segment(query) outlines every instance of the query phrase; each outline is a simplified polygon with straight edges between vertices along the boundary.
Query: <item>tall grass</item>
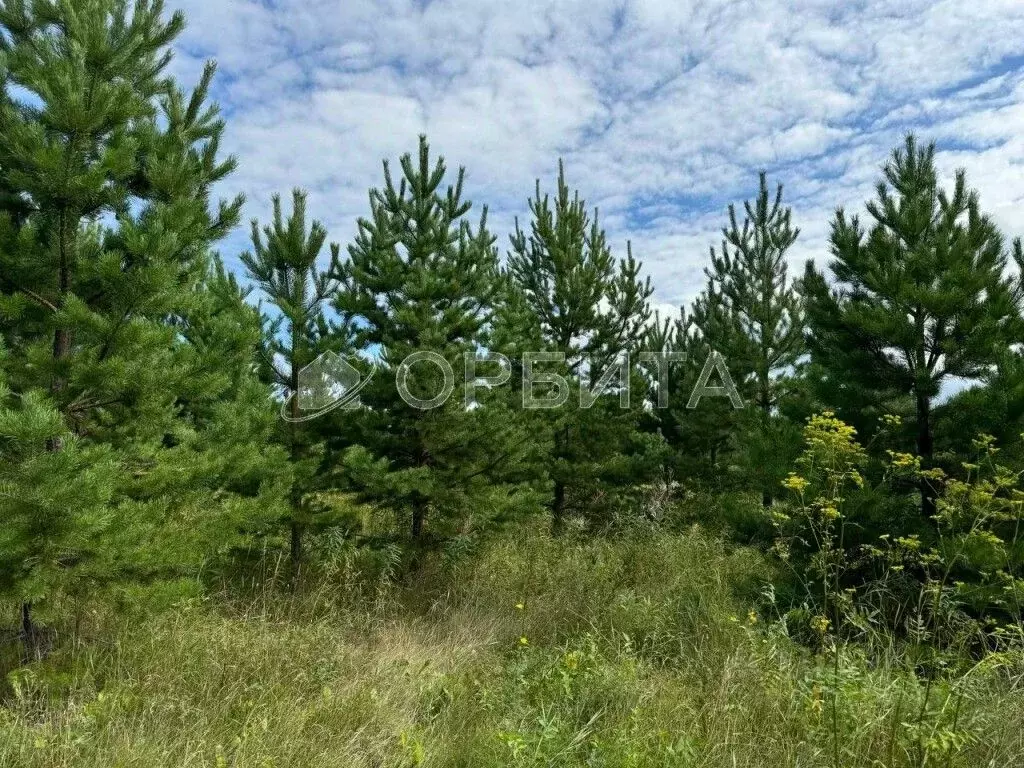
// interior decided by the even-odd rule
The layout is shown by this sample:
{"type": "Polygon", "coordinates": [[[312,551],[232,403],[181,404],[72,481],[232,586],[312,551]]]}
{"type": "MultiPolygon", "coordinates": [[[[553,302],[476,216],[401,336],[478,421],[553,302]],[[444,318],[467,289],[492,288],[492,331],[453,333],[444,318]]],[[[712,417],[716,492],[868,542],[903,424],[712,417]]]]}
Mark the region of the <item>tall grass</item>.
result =
{"type": "Polygon", "coordinates": [[[848,645],[818,656],[792,641],[760,592],[772,574],[754,550],[734,549],[695,528],[682,534],[639,534],[613,539],[554,541],[539,532],[500,539],[476,551],[434,559],[407,573],[394,553],[365,554],[337,545],[322,556],[321,571],[294,595],[279,587],[271,571],[244,590],[233,584],[230,594],[196,594],[157,614],[139,610],[130,624],[94,612],[86,641],[61,641],[48,659],[12,672],[0,713],[0,766],[35,768],[58,766],[252,766],[262,768],[349,766],[809,766],[1011,766],[1024,764],[1024,663],[1008,652],[942,684],[951,695],[929,695],[930,710],[920,717],[925,685],[895,649],[881,659],[848,645]]]}

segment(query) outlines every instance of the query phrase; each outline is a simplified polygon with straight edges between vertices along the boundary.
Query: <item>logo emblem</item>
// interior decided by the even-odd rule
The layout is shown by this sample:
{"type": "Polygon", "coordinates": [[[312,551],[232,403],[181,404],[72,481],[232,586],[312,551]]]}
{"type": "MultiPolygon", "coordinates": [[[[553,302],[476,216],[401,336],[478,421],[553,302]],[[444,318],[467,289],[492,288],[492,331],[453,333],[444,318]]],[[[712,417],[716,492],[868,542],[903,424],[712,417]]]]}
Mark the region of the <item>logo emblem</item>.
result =
{"type": "Polygon", "coordinates": [[[372,370],[364,377],[358,368],[344,358],[328,350],[298,372],[298,390],[285,399],[281,407],[281,418],[289,422],[302,422],[311,420],[337,409],[354,409],[360,406],[358,394],[373,377],[372,370]],[[298,415],[292,413],[293,401],[297,406],[298,415]]]}

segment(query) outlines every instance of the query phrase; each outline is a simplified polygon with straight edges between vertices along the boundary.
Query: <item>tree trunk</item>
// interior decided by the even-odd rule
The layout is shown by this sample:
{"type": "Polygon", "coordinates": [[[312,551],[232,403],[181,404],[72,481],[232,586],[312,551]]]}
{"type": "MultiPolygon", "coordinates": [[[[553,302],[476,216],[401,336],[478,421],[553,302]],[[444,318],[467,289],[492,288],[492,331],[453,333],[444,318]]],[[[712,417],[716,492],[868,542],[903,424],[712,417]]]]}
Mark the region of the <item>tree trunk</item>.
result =
{"type": "MultiPolygon", "coordinates": [[[[770,391],[766,376],[765,383],[762,387],[761,393],[760,404],[762,412],[762,421],[760,426],[762,433],[762,443],[766,444],[770,438],[771,410],[772,405],[770,391]]],[[[773,495],[770,489],[765,488],[762,493],[762,505],[765,509],[770,508],[773,504],[773,495]]]]}
{"type": "Polygon", "coordinates": [[[565,487],[565,484],[560,481],[556,481],[554,485],[554,495],[552,505],[552,517],[551,532],[553,536],[558,537],[564,532],[565,487]]]}
{"type": "Polygon", "coordinates": [[[36,633],[34,623],[32,617],[32,602],[26,601],[21,604],[21,624],[22,634],[27,647],[36,633]]]}
{"type": "MultiPolygon", "coordinates": [[[[60,258],[57,279],[58,292],[56,306],[62,309],[70,287],[71,270],[70,266],[71,240],[71,229],[67,222],[67,216],[62,211],[59,236],[60,240],[60,258]]],[[[22,635],[26,660],[36,656],[38,632],[32,617],[32,601],[24,601],[21,606],[22,635]]],[[[72,345],[71,330],[64,328],[57,328],[54,333],[52,356],[57,365],[70,356],[72,345]]],[[[61,408],[60,398],[67,386],[67,381],[62,372],[57,371],[51,381],[50,388],[56,407],[61,408]]],[[[55,435],[46,440],[46,450],[55,453],[63,450],[64,444],[61,436],[55,435]]]]}
{"type": "MultiPolygon", "coordinates": [[[[556,479],[554,482],[552,508],[551,534],[555,537],[562,535],[565,525],[566,489],[566,482],[556,479]]],[[[553,444],[553,454],[556,459],[568,458],[569,432],[569,427],[565,426],[561,429],[555,429],[553,444]]]]}
{"type": "MultiPolygon", "coordinates": [[[[933,440],[930,421],[930,399],[927,395],[917,392],[917,453],[921,458],[922,468],[931,468],[933,455],[933,440]]],[[[921,496],[921,513],[923,517],[930,520],[936,514],[936,494],[929,481],[922,478],[919,485],[921,496]]]]}

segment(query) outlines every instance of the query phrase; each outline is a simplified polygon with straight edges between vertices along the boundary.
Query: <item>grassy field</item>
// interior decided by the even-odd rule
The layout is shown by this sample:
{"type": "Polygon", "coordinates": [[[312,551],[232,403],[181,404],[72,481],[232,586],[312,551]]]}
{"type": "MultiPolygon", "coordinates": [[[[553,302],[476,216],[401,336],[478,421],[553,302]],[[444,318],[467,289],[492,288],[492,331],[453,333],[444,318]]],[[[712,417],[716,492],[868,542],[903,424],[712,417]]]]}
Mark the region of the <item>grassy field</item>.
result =
{"type": "Polygon", "coordinates": [[[929,685],[917,676],[895,647],[874,651],[864,646],[810,651],[790,640],[763,587],[771,573],[761,554],[728,546],[696,528],[681,534],[641,534],[613,540],[553,541],[540,533],[496,541],[481,551],[433,558],[409,579],[394,556],[335,548],[318,574],[292,596],[270,577],[224,587],[223,593],[183,589],[157,615],[137,620],[158,597],[134,595],[120,607],[90,608],[77,618],[78,633],[62,635],[49,659],[9,673],[0,713],[0,767],[176,767],[539,766],[1024,766],[1024,661],[1001,655],[929,685]],[[131,611],[132,602],[146,599],[146,610],[131,611]]]}

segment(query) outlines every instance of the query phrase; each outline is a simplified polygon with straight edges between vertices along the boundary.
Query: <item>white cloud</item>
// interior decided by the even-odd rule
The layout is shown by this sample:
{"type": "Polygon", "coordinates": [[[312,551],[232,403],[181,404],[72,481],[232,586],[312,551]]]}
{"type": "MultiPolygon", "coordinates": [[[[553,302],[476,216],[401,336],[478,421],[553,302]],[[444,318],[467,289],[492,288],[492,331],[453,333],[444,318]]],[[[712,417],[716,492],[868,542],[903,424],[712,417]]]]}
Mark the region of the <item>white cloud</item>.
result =
{"type": "MultiPolygon", "coordinates": [[[[467,166],[467,196],[491,206],[491,222],[504,249],[514,215],[525,216],[536,176],[550,190],[560,156],[565,159],[569,182],[600,209],[612,243],[624,252],[627,237],[653,277],[660,305],[688,301],[701,286],[708,245],[717,244],[726,204],[754,193],[760,167],[785,184],[802,235],[792,257],[796,267],[808,257],[827,258],[828,220],[837,206],[860,211],[890,150],[911,129],[940,142],[942,169],[965,166],[986,207],[1010,234],[1024,232],[1024,141],[1017,137],[1024,113],[1024,76],[1019,41],[1024,38],[1024,5],[1017,0],[906,0],[896,6],[888,0],[705,0],[520,0],[183,0],[189,24],[180,42],[174,73],[194,82],[207,56],[221,63],[215,92],[229,121],[224,147],[240,156],[241,168],[224,190],[248,194],[248,216],[266,216],[270,195],[299,185],[311,190],[311,210],[343,245],[353,237],[356,217],[367,213],[366,190],[381,181],[381,160],[415,149],[417,134],[425,131],[452,167],[467,166]]],[[[222,248],[229,258],[246,245],[244,229],[222,248]]]]}

